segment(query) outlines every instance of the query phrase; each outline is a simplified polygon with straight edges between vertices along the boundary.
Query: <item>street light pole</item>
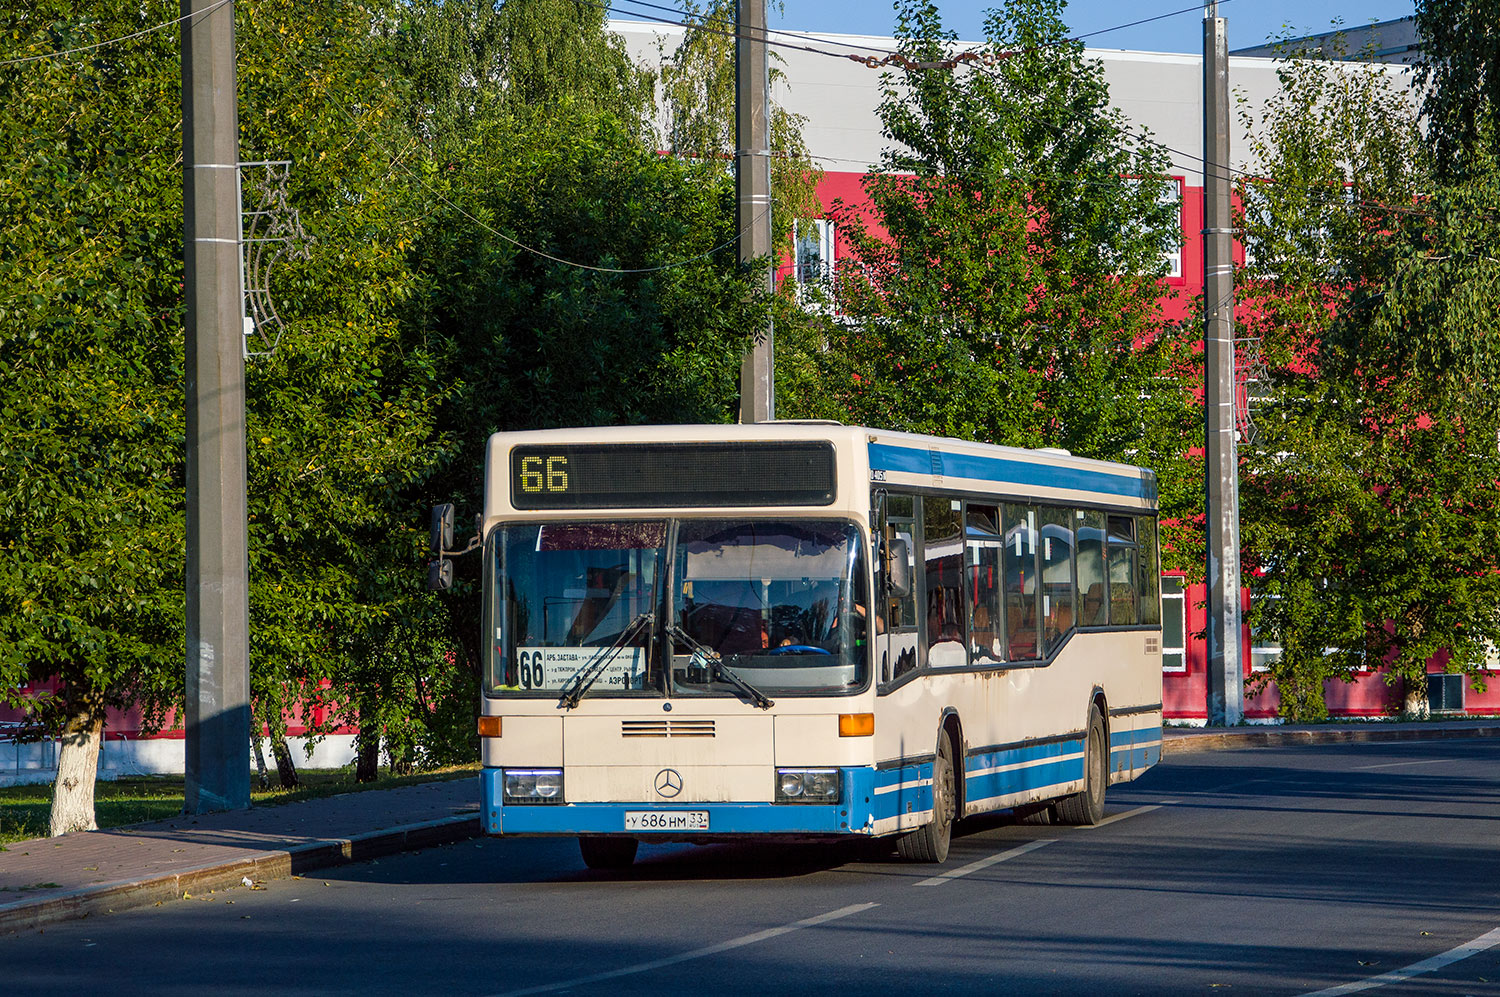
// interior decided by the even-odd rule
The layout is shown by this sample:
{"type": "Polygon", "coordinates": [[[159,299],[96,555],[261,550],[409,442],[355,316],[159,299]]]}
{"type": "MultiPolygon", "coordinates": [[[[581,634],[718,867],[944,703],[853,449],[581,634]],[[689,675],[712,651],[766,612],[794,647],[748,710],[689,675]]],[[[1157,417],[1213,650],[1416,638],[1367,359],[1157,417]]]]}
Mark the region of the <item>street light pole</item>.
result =
{"type": "Polygon", "coordinates": [[[1207,724],[1227,727],[1243,720],[1243,679],[1241,645],[1238,482],[1235,411],[1234,287],[1233,283],[1228,70],[1226,21],[1217,16],[1217,2],[1204,5],[1204,167],[1203,212],[1205,406],[1205,467],[1207,628],[1207,724]]]}
{"type": "Polygon", "coordinates": [[[248,596],[243,305],[241,282],[234,4],[202,0],[181,0],[182,42],[186,344],[186,635],[185,812],[198,813],[247,808],[250,802],[249,759],[248,596]]]}
{"type": "MultiPolygon", "coordinates": [[[[739,256],[742,265],[754,265],[770,257],[772,250],[770,167],[770,123],[768,93],[768,49],[766,43],[766,0],[738,0],[736,42],[736,185],[739,256]]],[[[774,334],[768,317],[766,327],[756,332],[754,341],[742,360],[740,414],[740,423],[768,422],[775,418],[774,389],[774,334]]],[[[768,268],[765,289],[774,290],[772,271],[768,268]]]]}

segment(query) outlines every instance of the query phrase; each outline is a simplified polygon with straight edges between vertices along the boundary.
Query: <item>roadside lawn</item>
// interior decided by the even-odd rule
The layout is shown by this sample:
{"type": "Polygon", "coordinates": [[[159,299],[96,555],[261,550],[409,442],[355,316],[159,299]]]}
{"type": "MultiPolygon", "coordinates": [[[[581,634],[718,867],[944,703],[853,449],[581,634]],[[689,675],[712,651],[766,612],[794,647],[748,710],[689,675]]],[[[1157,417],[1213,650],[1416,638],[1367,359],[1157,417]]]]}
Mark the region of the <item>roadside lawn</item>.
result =
{"type": "MultiPolygon", "coordinates": [[[[139,776],[95,783],[95,817],[101,829],[168,818],[181,814],[185,797],[183,776],[139,776]]],[[[414,783],[472,778],[478,774],[478,765],[440,768],[404,776],[382,775],[375,783],[356,783],[352,766],[338,769],[298,769],[300,787],[294,790],[256,788],[252,773],[252,806],[269,806],[346,793],[393,788],[414,783]]],[[[0,844],[48,836],[52,783],[0,787],[0,844]]]]}

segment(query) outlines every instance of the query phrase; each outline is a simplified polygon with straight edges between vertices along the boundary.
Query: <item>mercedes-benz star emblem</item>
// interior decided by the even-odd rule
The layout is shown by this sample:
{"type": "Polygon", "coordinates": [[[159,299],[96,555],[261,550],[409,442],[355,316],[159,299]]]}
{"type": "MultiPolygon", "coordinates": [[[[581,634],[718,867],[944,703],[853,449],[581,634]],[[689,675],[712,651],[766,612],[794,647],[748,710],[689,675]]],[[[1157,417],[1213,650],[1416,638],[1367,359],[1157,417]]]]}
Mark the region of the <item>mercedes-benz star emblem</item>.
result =
{"type": "Polygon", "coordinates": [[[657,773],[654,784],[656,791],[660,796],[669,798],[677,796],[681,792],[683,784],[681,775],[673,769],[667,768],[657,773]]]}

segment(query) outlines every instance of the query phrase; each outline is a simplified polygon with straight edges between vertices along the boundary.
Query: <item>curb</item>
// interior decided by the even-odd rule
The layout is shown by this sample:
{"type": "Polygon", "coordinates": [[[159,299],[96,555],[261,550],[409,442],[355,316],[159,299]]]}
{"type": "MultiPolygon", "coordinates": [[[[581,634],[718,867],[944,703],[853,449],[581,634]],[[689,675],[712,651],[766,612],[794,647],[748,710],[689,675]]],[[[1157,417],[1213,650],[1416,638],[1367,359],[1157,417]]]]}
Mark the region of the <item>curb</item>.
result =
{"type": "Polygon", "coordinates": [[[9,933],[36,928],[57,921],[81,918],[98,913],[108,913],[182,898],[184,893],[205,892],[241,885],[244,878],[260,881],[285,878],[307,871],[465,840],[482,833],[478,813],[446,817],[389,828],[343,838],[322,838],[280,850],[272,850],[141,879],[97,884],[30,900],[0,904],[0,932],[9,933]]]}
{"type": "Polygon", "coordinates": [[[1212,750],[1231,750],[1260,747],[1279,747],[1315,744],[1414,741],[1487,737],[1500,737],[1500,725],[1476,724],[1471,726],[1381,726],[1284,730],[1273,728],[1261,730],[1241,729],[1210,733],[1167,733],[1163,738],[1163,755],[1212,750]]]}

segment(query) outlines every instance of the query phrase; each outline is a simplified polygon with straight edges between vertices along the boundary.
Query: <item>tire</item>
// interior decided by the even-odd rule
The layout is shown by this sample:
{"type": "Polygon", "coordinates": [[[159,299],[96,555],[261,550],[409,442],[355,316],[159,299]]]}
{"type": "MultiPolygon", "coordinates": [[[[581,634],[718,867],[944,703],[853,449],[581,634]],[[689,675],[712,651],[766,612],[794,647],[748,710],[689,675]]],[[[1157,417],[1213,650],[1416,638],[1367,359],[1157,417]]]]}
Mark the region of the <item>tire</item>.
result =
{"type": "Polygon", "coordinates": [[[1013,809],[1016,823],[1026,825],[1048,826],[1058,822],[1055,812],[1055,804],[1050,801],[1045,802],[1028,804],[1013,809]]]}
{"type": "Polygon", "coordinates": [[[1085,784],[1081,791],[1058,801],[1054,809],[1060,823],[1072,825],[1095,825],[1103,818],[1105,797],[1108,780],[1108,761],[1107,738],[1103,718],[1096,706],[1091,705],[1086,743],[1085,784]]]}
{"type": "Polygon", "coordinates": [[[633,863],[637,853],[639,843],[637,839],[625,837],[580,836],[578,840],[582,857],[587,867],[591,869],[616,870],[630,867],[633,863]]]}
{"type": "Polygon", "coordinates": [[[897,840],[896,849],[903,860],[912,862],[941,863],[946,860],[949,852],[956,800],[952,743],[946,732],[940,735],[933,770],[933,818],[929,823],[897,840]]]}

